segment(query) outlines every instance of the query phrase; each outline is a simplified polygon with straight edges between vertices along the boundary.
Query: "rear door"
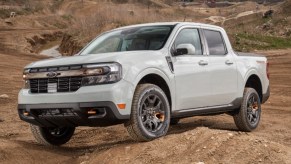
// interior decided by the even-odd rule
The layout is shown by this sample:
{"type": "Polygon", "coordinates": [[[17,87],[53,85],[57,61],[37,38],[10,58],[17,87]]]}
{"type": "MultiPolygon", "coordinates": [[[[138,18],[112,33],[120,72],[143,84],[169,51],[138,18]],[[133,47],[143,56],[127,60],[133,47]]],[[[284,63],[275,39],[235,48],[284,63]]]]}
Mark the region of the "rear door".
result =
{"type": "Polygon", "coordinates": [[[203,47],[200,35],[201,31],[197,28],[193,27],[185,27],[179,30],[177,35],[172,46],[172,51],[180,44],[192,44],[195,48],[195,54],[191,55],[182,55],[173,57],[173,62],[175,78],[176,90],[176,110],[190,109],[207,106],[208,104],[208,99],[207,97],[211,94],[210,89],[209,77],[208,68],[208,57],[204,53],[203,47]]]}
{"type": "Polygon", "coordinates": [[[209,98],[209,106],[223,105],[227,105],[232,103],[235,99],[237,91],[237,71],[236,64],[234,59],[233,54],[229,53],[229,52],[226,46],[224,38],[228,36],[223,36],[223,31],[216,30],[210,29],[204,29],[203,32],[207,45],[208,49],[209,63],[208,67],[210,74],[210,83],[212,94],[209,98]]]}

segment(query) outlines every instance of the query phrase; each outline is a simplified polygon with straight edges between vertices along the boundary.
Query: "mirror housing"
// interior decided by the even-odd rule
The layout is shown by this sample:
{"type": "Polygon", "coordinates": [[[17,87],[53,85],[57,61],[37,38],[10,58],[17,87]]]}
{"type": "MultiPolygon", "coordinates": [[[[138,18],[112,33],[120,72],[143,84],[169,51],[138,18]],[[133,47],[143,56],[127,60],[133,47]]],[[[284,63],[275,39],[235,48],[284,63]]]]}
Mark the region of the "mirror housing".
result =
{"type": "Polygon", "coordinates": [[[195,47],[191,44],[179,44],[175,50],[174,52],[174,56],[185,55],[194,55],[195,53],[195,47]]]}

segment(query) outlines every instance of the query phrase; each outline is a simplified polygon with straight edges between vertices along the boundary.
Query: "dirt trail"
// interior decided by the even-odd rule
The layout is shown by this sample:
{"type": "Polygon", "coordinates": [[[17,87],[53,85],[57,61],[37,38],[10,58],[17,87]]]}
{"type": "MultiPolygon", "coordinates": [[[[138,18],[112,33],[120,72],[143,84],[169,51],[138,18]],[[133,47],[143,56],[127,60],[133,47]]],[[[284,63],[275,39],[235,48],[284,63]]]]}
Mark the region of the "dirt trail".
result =
{"type": "Polygon", "coordinates": [[[102,161],[102,163],[117,163],[121,162],[136,163],[187,163],[191,162],[220,163],[291,163],[291,87],[290,83],[291,79],[291,49],[287,50],[278,50],[257,52],[267,55],[271,64],[271,97],[263,107],[262,121],[257,130],[251,133],[245,133],[237,132],[233,121],[231,117],[227,115],[196,117],[183,119],[180,124],[171,127],[168,135],[160,139],[151,142],[143,143],[135,143],[130,139],[122,125],[103,128],[97,128],[79,127],[69,143],[59,148],[48,148],[37,144],[32,137],[28,124],[19,120],[16,109],[17,107],[17,95],[19,90],[22,86],[22,70],[25,65],[31,62],[45,58],[42,56],[20,54],[8,54],[0,53],[0,95],[7,94],[9,98],[0,98],[0,163],[94,163],[102,161]]]}
{"type": "Polygon", "coordinates": [[[290,155],[290,148],[274,142],[258,137],[253,134],[220,130],[214,130],[204,127],[198,127],[193,130],[188,131],[183,133],[173,134],[149,143],[131,144],[124,146],[120,146],[114,147],[101,153],[95,151],[86,158],[88,158],[87,163],[95,163],[99,161],[103,161],[106,163],[113,163],[117,162],[128,163],[166,163],[164,162],[173,163],[187,163],[192,162],[196,163],[200,162],[209,163],[236,163],[240,162],[245,163],[254,163],[263,162],[268,163],[272,162],[277,163],[291,162],[291,161],[286,162],[286,156],[290,155]]]}

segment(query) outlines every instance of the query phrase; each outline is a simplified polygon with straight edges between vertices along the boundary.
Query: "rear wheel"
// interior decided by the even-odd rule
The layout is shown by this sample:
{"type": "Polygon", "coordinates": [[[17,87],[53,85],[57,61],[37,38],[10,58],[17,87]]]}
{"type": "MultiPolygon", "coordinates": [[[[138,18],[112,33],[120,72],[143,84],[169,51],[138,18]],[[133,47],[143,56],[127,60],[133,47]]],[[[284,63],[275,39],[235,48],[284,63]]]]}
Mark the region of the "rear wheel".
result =
{"type": "Polygon", "coordinates": [[[164,136],[167,132],[169,127],[170,119],[170,107],[166,96],[162,90],[158,86],[151,84],[141,84],[138,85],[133,98],[132,109],[130,119],[125,125],[129,134],[134,140],[139,141],[149,141],[159,137],[164,136]]]}
{"type": "Polygon", "coordinates": [[[234,115],[234,119],[235,123],[239,130],[249,132],[257,128],[258,125],[260,120],[261,114],[261,105],[260,98],[258,94],[255,89],[251,88],[245,88],[244,93],[243,100],[241,106],[241,107],[238,112],[234,115]]]}
{"type": "Polygon", "coordinates": [[[37,142],[44,145],[55,146],[59,146],[66,143],[70,140],[74,133],[75,129],[75,127],[53,127],[55,128],[47,127],[41,127],[34,125],[30,124],[31,130],[33,135],[37,142]]]}

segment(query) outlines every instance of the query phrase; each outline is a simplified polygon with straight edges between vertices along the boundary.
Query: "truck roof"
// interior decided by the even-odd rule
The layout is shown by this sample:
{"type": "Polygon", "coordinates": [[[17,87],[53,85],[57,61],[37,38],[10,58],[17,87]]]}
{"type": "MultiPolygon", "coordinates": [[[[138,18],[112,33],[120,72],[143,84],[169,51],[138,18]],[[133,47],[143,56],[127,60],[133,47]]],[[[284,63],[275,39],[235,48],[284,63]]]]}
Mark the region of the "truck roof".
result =
{"type": "Polygon", "coordinates": [[[190,22],[156,22],[154,23],[149,23],[139,24],[126,26],[118,28],[116,29],[121,29],[134,27],[149,26],[157,26],[162,25],[160,26],[167,25],[181,25],[179,26],[188,25],[196,25],[204,27],[209,27],[222,29],[223,28],[215,25],[206,24],[202,23],[190,22]]]}

